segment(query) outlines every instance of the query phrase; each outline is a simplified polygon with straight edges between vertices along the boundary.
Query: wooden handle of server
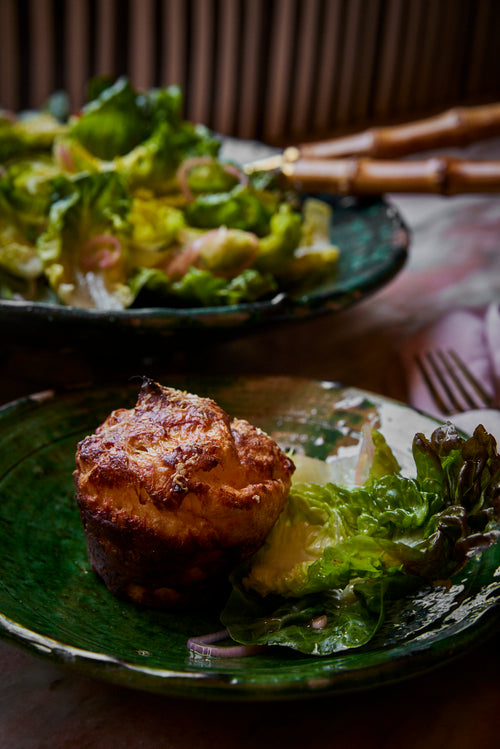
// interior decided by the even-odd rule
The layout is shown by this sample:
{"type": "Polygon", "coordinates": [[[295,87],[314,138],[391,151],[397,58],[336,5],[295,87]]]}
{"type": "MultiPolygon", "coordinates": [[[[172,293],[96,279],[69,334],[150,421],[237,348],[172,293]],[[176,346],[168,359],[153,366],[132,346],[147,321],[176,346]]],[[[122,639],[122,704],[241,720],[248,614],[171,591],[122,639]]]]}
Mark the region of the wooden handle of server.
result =
{"type": "Polygon", "coordinates": [[[340,158],[353,155],[380,158],[394,158],[431,149],[456,146],[464,146],[477,140],[500,134],[500,102],[476,107],[461,107],[450,109],[436,116],[400,125],[372,128],[360,133],[319,142],[302,144],[285,150],[285,157],[291,161],[298,158],[313,159],[325,159],[340,158]]]}
{"type": "Polygon", "coordinates": [[[286,163],[282,168],[282,173],[294,186],[303,191],[323,191],[338,194],[367,195],[387,192],[430,193],[449,195],[464,193],[491,193],[500,192],[500,161],[476,161],[444,157],[434,157],[426,159],[402,160],[380,160],[362,157],[353,159],[312,160],[301,159],[292,163],[286,163]]]}

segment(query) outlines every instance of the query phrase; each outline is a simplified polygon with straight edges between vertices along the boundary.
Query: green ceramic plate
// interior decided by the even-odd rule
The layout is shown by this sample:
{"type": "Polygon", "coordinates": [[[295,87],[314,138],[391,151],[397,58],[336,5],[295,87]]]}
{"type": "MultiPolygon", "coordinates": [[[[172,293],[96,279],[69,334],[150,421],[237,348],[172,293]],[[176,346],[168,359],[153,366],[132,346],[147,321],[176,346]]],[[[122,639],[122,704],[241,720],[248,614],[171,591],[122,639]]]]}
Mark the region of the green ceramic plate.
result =
{"type": "Polygon", "coordinates": [[[405,263],[409,244],[409,233],[397,211],[382,199],[359,200],[321,195],[322,199],[333,204],[334,212],[331,232],[332,240],[341,250],[338,273],[334,278],[303,295],[292,297],[280,293],[270,300],[230,306],[198,308],[134,307],[126,310],[109,312],[86,310],[45,303],[0,300],[0,319],[3,334],[8,333],[15,336],[67,340],[84,339],[95,340],[96,336],[109,340],[109,335],[163,335],[184,334],[188,331],[238,331],[310,317],[322,313],[338,311],[359,302],[385,285],[395,276],[405,263]]]}
{"type": "MultiPolygon", "coordinates": [[[[116,407],[134,405],[138,388],[134,386],[84,391],[58,396],[50,393],[17,401],[0,410],[0,624],[2,637],[34,654],[73,667],[86,674],[120,684],[166,694],[199,698],[280,699],[336,693],[377,685],[415,675],[440,664],[478,643],[499,626],[500,548],[499,543],[468,563],[449,588],[427,591],[402,603],[396,616],[390,613],[386,626],[368,647],[325,658],[301,656],[279,648],[253,657],[233,659],[208,658],[189,653],[186,647],[187,638],[221,629],[216,614],[203,611],[187,615],[173,615],[143,609],[114,598],[90,570],[74,494],[72,474],[77,441],[90,432],[116,407]]],[[[403,465],[410,466],[410,440],[416,431],[432,432],[436,422],[406,407],[371,394],[323,382],[287,378],[221,379],[217,380],[186,379],[164,382],[215,398],[231,415],[247,418],[273,435],[281,445],[325,459],[336,452],[347,457],[356,449],[362,424],[367,420],[382,430],[403,465]]]]}

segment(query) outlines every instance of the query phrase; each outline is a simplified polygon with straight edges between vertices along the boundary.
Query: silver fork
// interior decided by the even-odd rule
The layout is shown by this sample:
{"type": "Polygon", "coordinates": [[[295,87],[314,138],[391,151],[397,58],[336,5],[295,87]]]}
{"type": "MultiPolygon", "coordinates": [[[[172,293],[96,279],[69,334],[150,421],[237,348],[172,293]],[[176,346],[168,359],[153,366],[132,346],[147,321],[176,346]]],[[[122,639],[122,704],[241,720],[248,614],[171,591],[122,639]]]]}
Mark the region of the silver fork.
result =
{"type": "Polygon", "coordinates": [[[416,355],[415,360],[418,368],[437,407],[445,416],[474,409],[495,408],[494,398],[488,394],[455,351],[439,349],[433,352],[429,351],[422,355],[416,355]]]}

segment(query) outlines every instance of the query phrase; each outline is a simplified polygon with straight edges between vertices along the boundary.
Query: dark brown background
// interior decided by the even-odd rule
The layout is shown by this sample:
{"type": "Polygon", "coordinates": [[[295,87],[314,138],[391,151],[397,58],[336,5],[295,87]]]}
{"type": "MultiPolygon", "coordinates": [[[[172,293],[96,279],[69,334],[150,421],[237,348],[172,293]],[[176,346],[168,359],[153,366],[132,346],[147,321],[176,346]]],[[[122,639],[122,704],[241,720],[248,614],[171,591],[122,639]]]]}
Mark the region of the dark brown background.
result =
{"type": "Polygon", "coordinates": [[[138,88],[178,83],[185,91],[185,117],[203,123],[224,134],[281,145],[384,122],[425,115],[461,103],[492,101],[500,98],[500,66],[498,60],[498,40],[500,36],[500,3],[496,0],[0,0],[0,106],[15,109],[40,106],[48,95],[59,88],[69,92],[73,109],[83,104],[86,79],[96,74],[127,75],[138,88]]]}

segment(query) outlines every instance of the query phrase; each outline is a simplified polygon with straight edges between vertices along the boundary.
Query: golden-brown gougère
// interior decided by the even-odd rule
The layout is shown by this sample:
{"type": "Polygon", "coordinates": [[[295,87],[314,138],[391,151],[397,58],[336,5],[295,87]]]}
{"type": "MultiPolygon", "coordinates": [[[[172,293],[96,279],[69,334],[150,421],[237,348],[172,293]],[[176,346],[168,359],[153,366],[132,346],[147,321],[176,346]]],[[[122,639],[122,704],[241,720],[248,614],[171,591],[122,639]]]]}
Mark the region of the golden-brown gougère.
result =
{"type": "Polygon", "coordinates": [[[145,378],[135,408],[113,411],[95,433],[82,440],[77,447],[75,478],[78,503],[92,567],[112,592],[144,604],[163,607],[176,607],[198,603],[214,595],[226,581],[230,570],[260,547],[283,507],[289,491],[294,465],[269,436],[243,419],[231,419],[213,400],[159,385],[145,378]]]}

